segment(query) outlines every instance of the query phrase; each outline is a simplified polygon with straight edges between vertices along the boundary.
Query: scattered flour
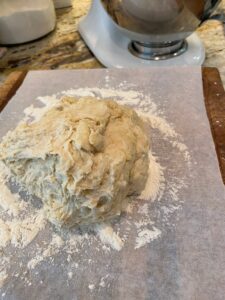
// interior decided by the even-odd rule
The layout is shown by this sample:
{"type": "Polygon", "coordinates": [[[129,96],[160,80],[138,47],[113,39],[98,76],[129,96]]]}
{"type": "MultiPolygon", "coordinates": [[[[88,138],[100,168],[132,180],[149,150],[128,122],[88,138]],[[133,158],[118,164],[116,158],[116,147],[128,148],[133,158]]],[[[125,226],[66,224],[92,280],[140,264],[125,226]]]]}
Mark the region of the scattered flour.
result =
{"type": "Polygon", "coordinates": [[[186,145],[182,143],[177,141],[173,141],[172,143],[173,147],[176,147],[179,151],[183,153],[184,155],[185,160],[190,164],[191,157],[189,153],[188,149],[186,145]]]}
{"type": "Polygon", "coordinates": [[[6,279],[7,281],[8,275],[4,269],[4,271],[0,271],[0,288],[2,288],[2,287],[5,283],[6,279]]]}
{"type": "Polygon", "coordinates": [[[89,284],[88,286],[89,290],[94,290],[95,289],[95,285],[93,284],[89,284]]]}
{"type": "Polygon", "coordinates": [[[137,235],[135,249],[138,249],[142,247],[148,243],[149,243],[154,240],[160,237],[161,235],[161,230],[153,226],[153,230],[145,229],[142,230],[138,232],[138,237],[137,235]]]}
{"type": "Polygon", "coordinates": [[[59,99],[57,99],[55,95],[51,95],[53,96],[39,97],[38,96],[38,100],[44,105],[41,107],[35,107],[33,104],[25,109],[24,112],[25,116],[26,116],[22,121],[22,122],[33,121],[31,120],[37,121],[51,108],[56,105],[59,101],[59,99]]]}
{"type": "Polygon", "coordinates": [[[148,213],[148,207],[149,207],[148,203],[147,203],[143,204],[143,205],[139,207],[138,212],[139,213],[145,215],[149,214],[148,213]]]}
{"type": "Polygon", "coordinates": [[[163,136],[167,139],[170,138],[169,140],[173,147],[177,148],[184,155],[185,161],[189,163],[190,164],[191,157],[187,147],[183,142],[178,141],[179,136],[174,129],[164,118],[154,115],[147,113],[142,112],[138,110],[138,113],[145,121],[150,122],[152,128],[155,129],[159,130],[163,136]]]}
{"type": "Polygon", "coordinates": [[[27,265],[28,269],[34,269],[36,266],[47,258],[56,255],[64,244],[64,242],[61,237],[55,234],[54,233],[51,241],[47,248],[35,257],[29,261],[27,265]]]}
{"type": "Polygon", "coordinates": [[[74,253],[74,251],[77,252],[79,248],[83,246],[84,244],[88,242],[90,237],[88,233],[86,233],[82,235],[73,233],[71,233],[67,238],[66,245],[67,249],[67,253],[70,254],[74,253]]]}
{"type": "Polygon", "coordinates": [[[115,233],[112,227],[112,226],[105,224],[98,224],[100,225],[96,225],[96,230],[99,237],[101,241],[105,244],[109,245],[114,249],[118,251],[120,251],[123,247],[124,243],[117,233],[115,233]]]}
{"type": "Polygon", "coordinates": [[[73,272],[68,272],[67,275],[68,275],[68,279],[71,280],[73,276],[73,272]]]}
{"type": "Polygon", "coordinates": [[[146,217],[142,217],[140,221],[136,222],[134,222],[136,227],[138,228],[136,229],[143,228],[143,226],[152,225],[154,224],[154,223],[146,214],[146,217]]]}
{"type": "Polygon", "coordinates": [[[153,155],[150,151],[149,153],[149,158],[150,162],[149,164],[148,179],[145,188],[142,193],[140,197],[144,199],[144,200],[148,200],[155,201],[160,191],[163,191],[164,187],[165,178],[164,177],[163,170],[159,163],[157,162],[157,158],[153,156],[153,155]]]}
{"type": "Polygon", "coordinates": [[[106,282],[109,277],[109,274],[106,274],[105,276],[100,279],[99,286],[104,288],[105,287],[106,287],[107,282],[106,282]]]}
{"type": "Polygon", "coordinates": [[[99,282],[99,286],[104,287],[105,287],[105,283],[104,279],[101,279],[100,284],[99,282]]]}
{"type": "Polygon", "coordinates": [[[153,115],[146,113],[142,113],[142,112],[138,114],[143,117],[146,120],[150,122],[152,128],[155,129],[159,130],[165,137],[174,137],[176,138],[178,136],[176,132],[173,128],[166,120],[161,117],[154,115],[153,115]]]}
{"type": "Polygon", "coordinates": [[[84,97],[89,96],[99,98],[104,98],[108,99],[113,98],[122,98],[123,100],[123,104],[128,105],[137,105],[139,104],[141,100],[140,98],[140,94],[135,91],[130,90],[128,91],[117,90],[113,89],[95,88],[88,88],[84,89],[80,88],[82,89],[75,89],[77,90],[72,89],[67,91],[62,92],[62,94],[69,96],[77,96],[84,97]]]}

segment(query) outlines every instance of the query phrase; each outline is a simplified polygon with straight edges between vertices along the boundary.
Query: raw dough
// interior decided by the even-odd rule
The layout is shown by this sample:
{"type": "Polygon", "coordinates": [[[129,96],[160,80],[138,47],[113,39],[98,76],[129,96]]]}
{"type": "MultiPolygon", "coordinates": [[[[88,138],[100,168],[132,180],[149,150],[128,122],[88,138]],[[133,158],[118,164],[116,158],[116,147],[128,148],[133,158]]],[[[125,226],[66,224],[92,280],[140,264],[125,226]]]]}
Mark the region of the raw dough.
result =
{"type": "Polygon", "coordinates": [[[25,187],[29,192],[41,198],[44,204],[49,220],[57,224],[71,226],[77,224],[86,224],[107,219],[119,214],[127,206],[127,196],[140,193],[144,188],[148,175],[149,157],[148,159],[149,143],[142,121],[138,116],[135,111],[130,108],[119,105],[115,101],[98,100],[94,98],[83,98],[77,99],[65,97],[59,103],[44,114],[40,120],[28,124],[24,123],[19,124],[15,130],[7,134],[0,145],[0,159],[9,167],[19,183],[25,187]]]}

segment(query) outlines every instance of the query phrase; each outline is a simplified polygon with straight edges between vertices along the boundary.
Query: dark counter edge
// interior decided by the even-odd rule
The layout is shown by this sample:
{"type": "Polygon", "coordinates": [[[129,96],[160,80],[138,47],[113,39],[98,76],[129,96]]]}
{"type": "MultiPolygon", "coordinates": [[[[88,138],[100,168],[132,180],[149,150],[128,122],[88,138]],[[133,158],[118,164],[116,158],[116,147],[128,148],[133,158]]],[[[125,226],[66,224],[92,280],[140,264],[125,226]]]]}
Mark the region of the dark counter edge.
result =
{"type": "Polygon", "coordinates": [[[5,81],[0,87],[0,112],[1,112],[8,102],[13,96],[21,85],[27,73],[27,71],[15,71],[8,75],[8,76],[5,81]]]}
{"type": "Polygon", "coordinates": [[[215,146],[219,163],[220,168],[223,181],[225,185],[225,93],[222,81],[218,69],[216,68],[203,67],[202,70],[203,87],[204,93],[205,105],[208,117],[215,146]]]}

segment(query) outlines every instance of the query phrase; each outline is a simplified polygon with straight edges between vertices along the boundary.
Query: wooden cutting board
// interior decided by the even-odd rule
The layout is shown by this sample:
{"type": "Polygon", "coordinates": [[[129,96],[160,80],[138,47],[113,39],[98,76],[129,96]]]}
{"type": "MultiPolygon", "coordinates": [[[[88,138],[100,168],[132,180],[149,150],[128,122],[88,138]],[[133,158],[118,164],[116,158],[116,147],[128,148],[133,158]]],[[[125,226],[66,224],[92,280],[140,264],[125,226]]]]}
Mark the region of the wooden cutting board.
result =
{"type": "MultiPolygon", "coordinates": [[[[202,69],[203,86],[205,103],[206,109],[208,116],[214,141],[219,163],[222,177],[225,185],[225,93],[223,85],[218,69],[214,68],[204,67],[202,69]]],[[[16,92],[22,83],[25,77],[26,77],[27,71],[17,71],[11,73],[8,77],[5,82],[0,88],[0,112],[16,92]]]]}

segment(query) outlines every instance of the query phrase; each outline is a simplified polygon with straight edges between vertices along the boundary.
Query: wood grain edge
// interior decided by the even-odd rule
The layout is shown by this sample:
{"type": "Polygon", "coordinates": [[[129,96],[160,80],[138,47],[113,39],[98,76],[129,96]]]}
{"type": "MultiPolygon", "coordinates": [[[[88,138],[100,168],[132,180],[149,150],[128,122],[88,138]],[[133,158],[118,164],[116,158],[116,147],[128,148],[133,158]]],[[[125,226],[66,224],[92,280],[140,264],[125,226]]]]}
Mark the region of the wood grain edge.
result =
{"type": "Polygon", "coordinates": [[[1,86],[0,87],[0,112],[1,112],[8,102],[16,92],[22,83],[27,73],[27,71],[14,71],[16,72],[12,72],[6,79],[3,85],[1,86]]]}
{"type": "Polygon", "coordinates": [[[205,104],[208,117],[210,122],[211,130],[213,137],[217,154],[223,182],[225,185],[225,93],[222,81],[218,69],[214,68],[210,68],[204,67],[202,70],[203,84],[205,104]]]}

